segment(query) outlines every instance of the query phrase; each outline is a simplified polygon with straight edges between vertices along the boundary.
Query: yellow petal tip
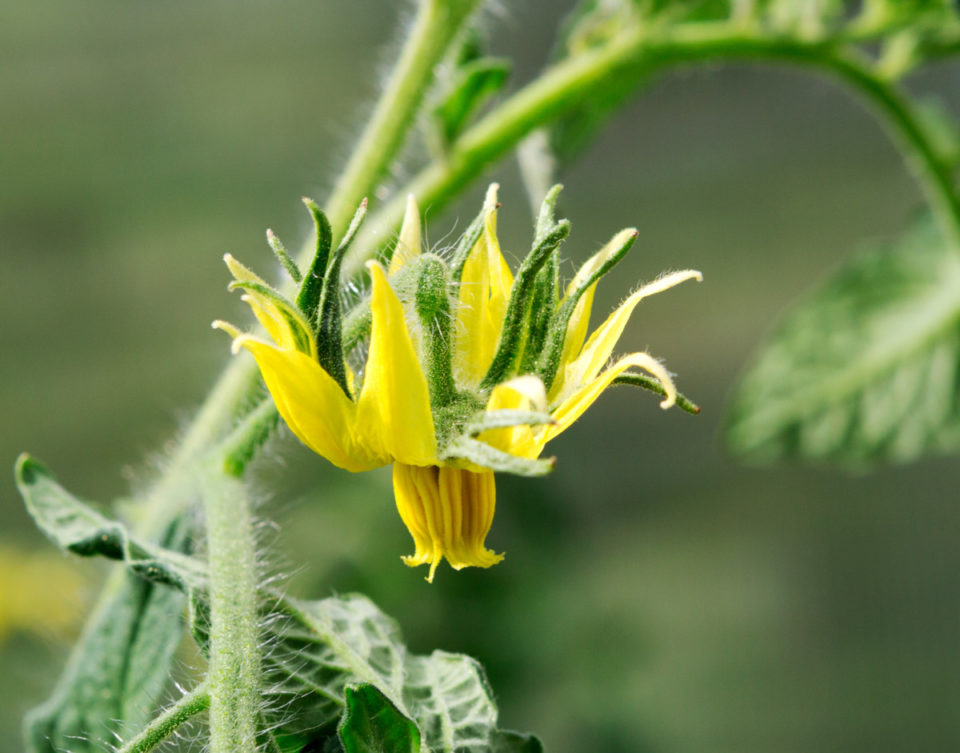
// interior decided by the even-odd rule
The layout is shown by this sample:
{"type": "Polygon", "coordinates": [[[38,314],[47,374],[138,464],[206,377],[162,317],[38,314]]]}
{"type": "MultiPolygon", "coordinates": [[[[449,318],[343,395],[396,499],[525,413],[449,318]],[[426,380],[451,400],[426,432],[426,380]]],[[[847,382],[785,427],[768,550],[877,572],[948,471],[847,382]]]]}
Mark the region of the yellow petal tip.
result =
{"type": "Polygon", "coordinates": [[[212,328],[224,331],[234,338],[240,337],[243,333],[238,328],[230,323],[223,320],[214,320],[211,324],[212,328]]]}
{"type": "Polygon", "coordinates": [[[484,203],[484,210],[489,211],[496,208],[498,205],[498,198],[499,184],[495,182],[490,184],[487,190],[484,203]]]}

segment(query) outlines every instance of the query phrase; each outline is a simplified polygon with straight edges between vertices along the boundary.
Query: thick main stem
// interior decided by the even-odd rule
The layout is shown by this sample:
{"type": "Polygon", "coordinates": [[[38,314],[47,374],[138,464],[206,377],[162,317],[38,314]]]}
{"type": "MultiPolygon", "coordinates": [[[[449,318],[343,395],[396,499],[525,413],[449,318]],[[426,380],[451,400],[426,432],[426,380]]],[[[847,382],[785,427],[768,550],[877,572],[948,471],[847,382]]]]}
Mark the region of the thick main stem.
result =
{"type": "Polygon", "coordinates": [[[207,528],[210,603],[210,663],[207,681],[210,697],[209,723],[210,729],[210,752],[215,753],[253,753],[257,747],[257,724],[260,702],[260,672],[258,630],[257,580],[253,526],[249,503],[243,483],[223,475],[205,481],[203,491],[207,528]]]}

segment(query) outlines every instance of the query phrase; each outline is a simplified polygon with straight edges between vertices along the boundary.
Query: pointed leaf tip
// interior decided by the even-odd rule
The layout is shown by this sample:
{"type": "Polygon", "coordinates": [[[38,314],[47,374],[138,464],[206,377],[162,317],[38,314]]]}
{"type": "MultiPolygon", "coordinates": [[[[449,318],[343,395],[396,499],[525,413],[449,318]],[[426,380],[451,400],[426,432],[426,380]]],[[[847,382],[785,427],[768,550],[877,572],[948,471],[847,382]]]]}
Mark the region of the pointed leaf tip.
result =
{"type": "Polygon", "coordinates": [[[32,457],[29,453],[23,452],[18,457],[15,463],[15,477],[18,484],[29,485],[34,484],[38,475],[49,475],[49,471],[40,463],[32,457]]]}

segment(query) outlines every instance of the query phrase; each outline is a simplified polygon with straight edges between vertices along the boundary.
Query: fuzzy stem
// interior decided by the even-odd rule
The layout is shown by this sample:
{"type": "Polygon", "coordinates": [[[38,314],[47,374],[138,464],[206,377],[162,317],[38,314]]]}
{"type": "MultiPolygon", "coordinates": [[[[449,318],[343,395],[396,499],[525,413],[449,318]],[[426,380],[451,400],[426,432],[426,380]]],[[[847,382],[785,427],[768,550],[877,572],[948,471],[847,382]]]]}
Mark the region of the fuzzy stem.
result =
{"type": "Polygon", "coordinates": [[[727,22],[691,23],[659,33],[646,27],[628,29],[605,45],[561,61],[509,98],[463,134],[444,159],[432,162],[423,169],[388,203],[368,219],[353,253],[344,263],[344,276],[357,276],[366,257],[379,249],[378,239],[389,237],[402,219],[406,194],[413,193],[421,204],[437,208],[532,131],[569,111],[586,92],[619,75],[637,78],[665,66],[721,59],[753,59],[792,63],[821,70],[850,85],[867,99],[876,113],[895,136],[946,237],[960,247],[960,204],[948,168],[937,155],[930,137],[910,100],[853,54],[838,45],[765,37],[727,22]]]}
{"type": "Polygon", "coordinates": [[[336,184],[327,210],[332,226],[343,231],[360,202],[382,177],[398,154],[433,76],[433,71],[466,19],[478,4],[478,0],[420,0],[415,20],[400,57],[380,99],[349,161],[336,184]]]}
{"type": "Polygon", "coordinates": [[[147,753],[155,749],[173,732],[194,716],[206,710],[210,703],[210,697],[205,685],[200,685],[168,708],[155,718],[135,737],[118,749],[115,753],[147,753]]]}
{"type": "Polygon", "coordinates": [[[257,747],[257,722],[260,704],[260,673],[256,587],[257,581],[253,525],[246,490],[241,482],[221,475],[207,480],[204,486],[204,502],[207,524],[210,602],[210,665],[207,679],[210,696],[210,753],[253,753],[257,747]]]}

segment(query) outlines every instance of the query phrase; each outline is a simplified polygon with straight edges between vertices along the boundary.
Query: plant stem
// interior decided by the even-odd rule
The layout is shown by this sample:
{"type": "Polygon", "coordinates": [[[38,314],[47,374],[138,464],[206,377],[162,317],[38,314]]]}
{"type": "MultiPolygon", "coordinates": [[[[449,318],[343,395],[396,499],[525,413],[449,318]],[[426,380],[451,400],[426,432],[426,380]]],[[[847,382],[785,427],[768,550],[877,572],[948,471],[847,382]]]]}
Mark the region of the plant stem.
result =
{"type": "Polygon", "coordinates": [[[914,175],[931,204],[944,234],[960,248],[960,205],[948,169],[939,159],[923,124],[908,99],[856,57],[833,44],[764,37],[726,22],[705,22],[680,26],[658,34],[646,28],[630,28],[604,45],[563,60],[511,96],[463,134],[444,159],[434,161],[419,172],[394,198],[368,219],[344,266],[345,277],[357,276],[367,255],[377,252],[379,239],[391,236],[401,221],[406,193],[414,193],[421,204],[437,208],[534,129],[566,113],[591,89],[614,77],[627,76],[637,79],[665,66],[720,59],[738,59],[788,62],[819,69],[836,76],[863,94],[899,141],[914,175]]]}
{"type": "Polygon", "coordinates": [[[326,210],[332,226],[342,234],[361,200],[371,191],[397,157],[432,78],[434,68],[444,55],[451,41],[466,19],[478,4],[478,0],[420,0],[415,21],[401,55],[380,99],[349,161],[336,184],[326,210]]]}
{"type": "Polygon", "coordinates": [[[155,749],[173,732],[191,718],[209,708],[210,698],[205,685],[200,685],[148,723],[146,728],[116,751],[116,753],[146,753],[155,749]]]}
{"type": "Polygon", "coordinates": [[[210,601],[210,664],[207,679],[210,696],[210,752],[215,753],[253,753],[257,747],[257,722],[260,703],[260,670],[258,636],[257,581],[253,525],[245,487],[240,481],[220,475],[206,480],[203,490],[207,529],[210,601]]]}
{"type": "Polygon", "coordinates": [[[937,153],[922,121],[908,98],[895,87],[873,75],[862,62],[849,55],[837,55],[827,60],[828,68],[854,87],[885,123],[892,136],[900,143],[900,149],[932,208],[934,216],[947,242],[960,254],[960,197],[954,183],[951,167],[943,161],[937,153]]]}

